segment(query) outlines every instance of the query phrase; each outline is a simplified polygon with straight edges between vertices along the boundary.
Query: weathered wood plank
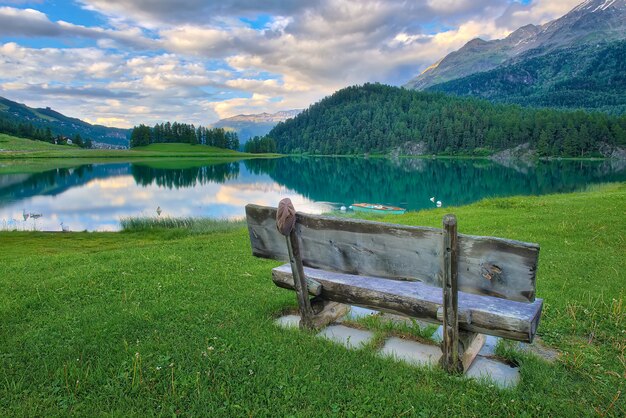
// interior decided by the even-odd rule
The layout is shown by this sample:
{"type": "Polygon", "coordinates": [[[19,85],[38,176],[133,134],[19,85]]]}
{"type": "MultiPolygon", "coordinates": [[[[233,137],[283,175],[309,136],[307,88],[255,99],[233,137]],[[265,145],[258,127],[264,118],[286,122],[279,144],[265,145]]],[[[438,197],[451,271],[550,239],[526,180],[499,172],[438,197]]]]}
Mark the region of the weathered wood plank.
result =
{"type": "MultiPolygon", "coordinates": [[[[465,311],[463,312],[458,312],[457,316],[459,324],[460,323],[471,324],[471,312],[469,311],[465,311]]],[[[438,321],[443,323],[444,319],[444,310],[442,306],[441,308],[437,310],[437,319],[438,321]]],[[[293,286],[289,288],[293,290],[293,286]]]]}
{"type": "MultiPolygon", "coordinates": [[[[322,291],[320,297],[338,302],[412,317],[434,323],[442,323],[437,317],[437,312],[443,305],[441,288],[418,282],[394,281],[383,278],[350,275],[309,268],[304,268],[304,274],[322,285],[322,291]]],[[[469,323],[460,322],[458,327],[462,330],[497,336],[532,343],[540,317],[543,300],[538,298],[532,303],[511,301],[495,297],[459,292],[458,299],[459,317],[472,317],[469,323]]],[[[285,288],[294,288],[290,265],[286,264],[272,270],[272,277],[274,282],[285,288]]]]}
{"type": "MultiPolygon", "coordinates": [[[[297,213],[296,230],[300,237],[303,266],[356,275],[370,276],[399,280],[418,281],[435,286],[441,287],[442,229],[405,226],[342,218],[335,218],[297,213]]],[[[535,278],[539,249],[538,245],[491,237],[481,237],[458,234],[458,290],[469,293],[494,296],[517,301],[535,301],[535,278]]],[[[287,261],[288,256],[284,240],[275,227],[276,208],[253,205],[246,205],[246,213],[253,254],[257,256],[287,261]]]]}
{"type": "Polygon", "coordinates": [[[463,371],[463,366],[460,360],[459,353],[459,332],[458,309],[458,285],[457,281],[458,275],[457,267],[458,263],[457,240],[457,224],[455,215],[447,214],[443,219],[444,234],[442,253],[443,251],[443,291],[442,295],[443,299],[443,334],[441,363],[444,369],[450,373],[459,373],[463,371]]]}
{"type": "MultiPolygon", "coordinates": [[[[320,283],[310,278],[306,277],[306,281],[309,295],[314,296],[320,296],[322,291],[322,287],[320,283]]],[[[292,277],[288,283],[274,283],[279,287],[292,290],[296,288],[292,277]]]]}

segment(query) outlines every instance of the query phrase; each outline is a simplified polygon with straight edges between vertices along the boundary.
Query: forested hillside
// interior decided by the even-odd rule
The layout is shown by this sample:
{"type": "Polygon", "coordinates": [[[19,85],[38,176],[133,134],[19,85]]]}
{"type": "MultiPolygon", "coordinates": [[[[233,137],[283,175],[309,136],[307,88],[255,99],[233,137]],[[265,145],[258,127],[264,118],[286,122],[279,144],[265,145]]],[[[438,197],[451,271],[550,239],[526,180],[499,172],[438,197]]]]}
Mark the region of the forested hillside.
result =
{"type": "Polygon", "coordinates": [[[85,140],[92,140],[100,143],[118,146],[127,146],[129,130],[90,124],[79,119],[66,116],[49,108],[34,108],[0,97],[0,132],[26,138],[51,142],[58,136],[74,138],[77,134],[85,140]]]}
{"type": "Polygon", "coordinates": [[[378,84],[366,84],[343,89],[313,105],[293,119],[278,124],[267,136],[276,142],[278,153],[342,154],[385,153],[399,147],[416,144],[426,153],[471,154],[484,154],[528,143],[542,156],[588,156],[597,154],[601,143],[626,146],[626,116],[612,116],[600,113],[566,112],[548,109],[534,109],[511,105],[495,105],[483,100],[450,96],[439,93],[421,92],[378,84]]]}
{"type": "Polygon", "coordinates": [[[555,51],[549,54],[527,59],[521,59],[514,64],[500,67],[490,71],[475,74],[432,86],[427,90],[438,91],[459,95],[466,95],[484,98],[493,102],[512,103],[541,107],[572,108],[582,108],[616,114],[626,114],[626,40],[607,44],[590,46],[586,45],[555,51]]]}

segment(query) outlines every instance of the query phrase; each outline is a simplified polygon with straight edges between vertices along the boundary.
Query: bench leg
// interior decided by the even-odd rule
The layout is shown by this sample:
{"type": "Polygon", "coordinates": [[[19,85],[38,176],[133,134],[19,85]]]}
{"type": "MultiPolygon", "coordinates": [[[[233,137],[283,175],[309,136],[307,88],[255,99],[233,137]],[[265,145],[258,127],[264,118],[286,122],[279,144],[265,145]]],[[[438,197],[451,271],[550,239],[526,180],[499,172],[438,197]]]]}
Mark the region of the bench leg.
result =
{"type": "Polygon", "coordinates": [[[308,286],[304,272],[303,267],[298,234],[296,227],[296,212],[290,199],[286,198],[280,201],[278,207],[276,217],[276,225],[279,232],[286,237],[286,241],[290,263],[294,280],[294,286],[297,294],[299,310],[301,315],[300,328],[309,329],[314,329],[312,320],[313,314],[309,294],[308,286]]]}
{"type": "Polygon", "coordinates": [[[298,304],[301,317],[300,324],[300,328],[309,329],[314,329],[313,318],[313,312],[309,298],[308,286],[303,269],[300,253],[298,238],[294,229],[286,239],[293,277],[298,300],[298,304]]]}
{"type": "Polygon", "coordinates": [[[484,334],[464,331],[459,331],[459,353],[464,373],[467,372],[475,358],[484,345],[486,338],[484,334]]]}
{"type": "Polygon", "coordinates": [[[455,215],[446,215],[443,219],[444,232],[443,236],[442,263],[443,311],[443,333],[441,365],[450,374],[459,373],[463,372],[463,366],[460,360],[459,355],[458,296],[458,271],[457,232],[457,225],[455,215]]]}
{"type": "Polygon", "coordinates": [[[331,323],[344,316],[348,313],[349,307],[348,305],[342,304],[337,302],[329,301],[319,297],[316,297],[311,300],[311,304],[313,312],[312,323],[315,328],[319,329],[331,323]]]}

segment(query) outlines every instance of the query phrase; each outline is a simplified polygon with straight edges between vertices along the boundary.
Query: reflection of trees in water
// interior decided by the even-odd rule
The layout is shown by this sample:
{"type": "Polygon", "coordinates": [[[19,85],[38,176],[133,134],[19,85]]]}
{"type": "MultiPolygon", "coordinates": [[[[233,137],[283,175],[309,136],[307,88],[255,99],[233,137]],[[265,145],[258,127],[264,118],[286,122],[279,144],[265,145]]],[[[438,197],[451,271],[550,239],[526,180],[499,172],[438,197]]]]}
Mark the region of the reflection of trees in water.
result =
{"type": "Polygon", "coordinates": [[[276,169],[277,165],[277,161],[285,159],[283,158],[279,159],[273,158],[275,159],[252,159],[244,160],[244,164],[247,170],[253,174],[258,175],[265,174],[269,174],[273,173],[276,169]]]}
{"type": "MultiPolygon", "coordinates": [[[[25,199],[33,196],[42,195],[58,195],[72,188],[84,185],[94,179],[100,179],[126,175],[128,172],[128,164],[97,165],[89,164],[71,168],[57,168],[38,173],[29,174],[18,182],[10,182],[8,186],[4,187],[0,187],[0,201],[25,199]]],[[[13,175],[7,175],[3,177],[9,177],[13,175]]]]}
{"type": "Polygon", "coordinates": [[[542,162],[529,166],[526,173],[512,168],[508,168],[488,160],[468,160],[424,159],[417,165],[413,159],[391,160],[387,159],[333,158],[284,158],[273,160],[251,160],[245,162],[247,169],[255,174],[265,172],[280,184],[292,189],[312,200],[321,201],[332,201],[345,203],[364,202],[399,204],[411,209],[418,209],[433,206],[427,199],[433,195],[447,205],[467,204],[487,197],[500,196],[539,194],[574,191],[589,183],[625,180],[626,174],[623,170],[618,172],[610,171],[610,163],[586,161],[560,161],[542,162]]]}
{"type": "Polygon", "coordinates": [[[186,188],[193,187],[199,184],[202,185],[209,183],[223,183],[229,180],[236,179],[239,174],[239,163],[224,163],[187,168],[174,168],[170,169],[158,168],[137,164],[131,164],[131,172],[137,184],[144,186],[150,185],[154,183],[159,186],[171,189],[186,188]]]}
{"type": "Polygon", "coordinates": [[[123,164],[84,165],[71,168],[57,168],[34,174],[8,175],[0,176],[5,180],[0,183],[0,202],[20,200],[39,195],[58,195],[72,188],[81,186],[95,179],[104,179],[132,174],[138,185],[149,185],[155,183],[159,186],[169,188],[193,187],[197,185],[212,182],[222,183],[235,178],[239,175],[239,163],[223,163],[183,169],[165,169],[153,168],[143,165],[123,163],[123,164]]]}

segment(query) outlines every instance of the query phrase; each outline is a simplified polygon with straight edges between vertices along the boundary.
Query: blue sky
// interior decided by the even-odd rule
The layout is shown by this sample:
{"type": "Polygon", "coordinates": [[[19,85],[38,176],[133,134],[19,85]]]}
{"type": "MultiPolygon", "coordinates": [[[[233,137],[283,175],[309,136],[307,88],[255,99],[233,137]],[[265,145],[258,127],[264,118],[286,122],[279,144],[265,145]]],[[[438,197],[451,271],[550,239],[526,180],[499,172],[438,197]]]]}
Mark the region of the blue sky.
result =
{"type": "Polygon", "coordinates": [[[202,0],[12,0],[0,2],[0,95],[36,107],[49,106],[68,115],[109,126],[130,127],[136,124],[173,120],[206,125],[222,118],[244,113],[258,113],[306,107],[342,87],[372,81],[401,85],[431,64],[475,37],[494,39],[503,37],[520,26],[530,23],[541,24],[560,16],[576,6],[578,0],[413,0],[307,0],[222,0],[218,2],[202,0]]]}

